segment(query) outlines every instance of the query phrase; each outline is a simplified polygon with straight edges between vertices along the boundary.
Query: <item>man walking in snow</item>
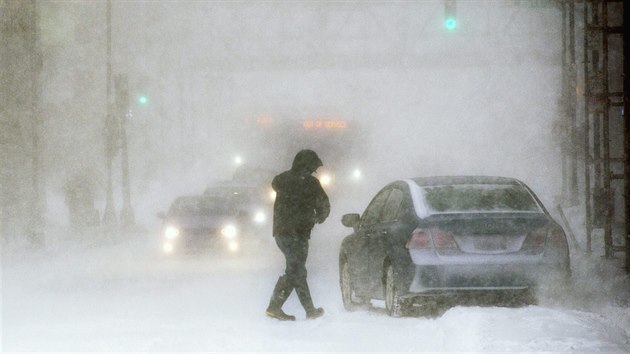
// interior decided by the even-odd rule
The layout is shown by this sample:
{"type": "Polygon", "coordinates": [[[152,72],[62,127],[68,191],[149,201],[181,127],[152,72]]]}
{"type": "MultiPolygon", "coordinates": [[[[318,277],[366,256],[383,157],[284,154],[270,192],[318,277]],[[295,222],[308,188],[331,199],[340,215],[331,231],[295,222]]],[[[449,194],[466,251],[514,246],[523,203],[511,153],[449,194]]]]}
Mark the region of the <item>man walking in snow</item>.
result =
{"type": "Polygon", "coordinates": [[[295,320],[294,316],[284,313],[282,307],[294,288],[300,302],[306,312],[306,318],[311,319],[321,317],[325,311],[321,308],[316,308],[313,303],[307,281],[307,271],[305,266],[308,253],[308,247],[311,231],[315,224],[324,222],[330,212],[329,200],[318,179],[311,175],[323,164],[315,152],[311,150],[302,150],[295,156],[291,169],[276,176],[272,182],[272,186],[276,193],[276,199],[274,205],[273,228],[273,235],[278,246],[284,255],[286,262],[285,274],[279,277],[270,300],[266,315],[280,320],[295,320]]]}

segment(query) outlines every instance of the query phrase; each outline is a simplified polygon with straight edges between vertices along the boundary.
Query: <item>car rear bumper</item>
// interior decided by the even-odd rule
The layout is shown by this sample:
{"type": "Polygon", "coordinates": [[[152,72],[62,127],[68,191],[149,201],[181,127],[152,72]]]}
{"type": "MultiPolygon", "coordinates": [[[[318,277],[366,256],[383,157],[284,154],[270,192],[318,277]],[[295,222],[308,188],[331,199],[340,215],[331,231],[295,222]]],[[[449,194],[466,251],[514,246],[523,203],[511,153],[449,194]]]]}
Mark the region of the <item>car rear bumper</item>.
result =
{"type": "Polygon", "coordinates": [[[426,265],[414,265],[412,281],[408,289],[409,293],[416,294],[432,294],[489,291],[518,291],[530,289],[546,281],[555,281],[566,278],[568,273],[563,266],[556,264],[548,264],[526,260],[516,263],[486,263],[426,265]]]}

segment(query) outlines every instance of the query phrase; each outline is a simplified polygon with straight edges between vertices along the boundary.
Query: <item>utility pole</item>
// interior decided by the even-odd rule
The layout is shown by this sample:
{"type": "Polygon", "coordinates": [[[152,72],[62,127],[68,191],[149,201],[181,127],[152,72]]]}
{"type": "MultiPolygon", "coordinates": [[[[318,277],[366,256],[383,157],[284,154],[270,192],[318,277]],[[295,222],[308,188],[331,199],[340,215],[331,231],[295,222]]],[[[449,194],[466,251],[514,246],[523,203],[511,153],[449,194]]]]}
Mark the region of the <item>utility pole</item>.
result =
{"type": "Polygon", "coordinates": [[[134,225],[134,215],[130,199],[129,165],[128,156],[128,149],[126,129],[129,118],[131,118],[131,113],[129,105],[129,100],[128,81],[127,76],[123,74],[116,75],[115,83],[117,115],[120,121],[120,136],[121,160],[122,182],[122,191],[123,203],[120,218],[122,228],[127,228],[134,225]]]}
{"type": "Polygon", "coordinates": [[[32,188],[30,202],[30,217],[26,218],[28,222],[27,227],[27,236],[32,244],[42,246],[44,242],[43,231],[44,224],[43,215],[44,204],[42,198],[44,194],[42,190],[41,157],[40,129],[41,119],[41,72],[43,65],[43,61],[40,38],[39,23],[38,3],[34,1],[30,19],[30,27],[33,33],[33,37],[30,42],[31,46],[30,51],[32,54],[28,65],[31,69],[31,105],[30,109],[31,123],[31,186],[32,188]]]}
{"type": "Polygon", "coordinates": [[[624,232],[625,240],[625,268],[627,273],[630,274],[630,121],[627,114],[630,110],[630,49],[628,42],[630,39],[630,30],[626,22],[630,17],[630,8],[628,3],[624,3],[623,18],[624,29],[623,36],[623,72],[624,76],[623,81],[623,114],[625,135],[624,136],[624,157],[625,161],[624,168],[624,190],[625,212],[625,228],[624,232]]]}
{"type": "Polygon", "coordinates": [[[15,241],[20,237],[24,237],[34,246],[44,245],[43,228],[43,215],[44,207],[42,186],[43,176],[41,168],[41,83],[42,55],[39,26],[38,1],[0,0],[0,81],[3,87],[0,91],[0,230],[1,243],[15,241]]]}
{"type": "Polygon", "coordinates": [[[112,7],[111,0],[107,0],[106,7],[107,45],[106,78],[106,106],[105,135],[105,150],[107,169],[106,202],[103,218],[103,223],[107,231],[109,231],[116,226],[116,215],[113,200],[113,193],[112,170],[113,159],[117,149],[117,125],[112,112],[111,93],[111,15],[111,9],[112,7]]]}

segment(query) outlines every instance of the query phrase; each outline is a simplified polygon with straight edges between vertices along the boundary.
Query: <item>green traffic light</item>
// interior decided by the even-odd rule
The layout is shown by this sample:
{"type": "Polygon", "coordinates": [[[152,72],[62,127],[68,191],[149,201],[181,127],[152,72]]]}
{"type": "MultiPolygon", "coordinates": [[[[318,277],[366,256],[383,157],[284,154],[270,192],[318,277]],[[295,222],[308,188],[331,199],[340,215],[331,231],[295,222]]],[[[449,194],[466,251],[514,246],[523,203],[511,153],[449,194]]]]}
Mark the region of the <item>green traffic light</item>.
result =
{"type": "Polygon", "coordinates": [[[455,18],[450,17],[445,20],[444,24],[447,30],[454,30],[457,26],[457,22],[455,18]]]}
{"type": "Polygon", "coordinates": [[[148,102],[148,97],[143,95],[138,98],[138,102],[143,105],[146,105],[148,102]]]}

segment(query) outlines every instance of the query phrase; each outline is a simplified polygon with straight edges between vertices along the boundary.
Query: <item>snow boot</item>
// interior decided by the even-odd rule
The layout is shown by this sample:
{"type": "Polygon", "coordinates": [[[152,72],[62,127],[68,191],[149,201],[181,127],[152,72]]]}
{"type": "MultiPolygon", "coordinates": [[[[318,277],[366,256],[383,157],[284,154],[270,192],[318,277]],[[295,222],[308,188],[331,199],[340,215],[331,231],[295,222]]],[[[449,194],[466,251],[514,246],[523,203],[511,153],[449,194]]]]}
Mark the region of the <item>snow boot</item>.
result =
{"type": "Polygon", "coordinates": [[[288,321],[294,321],[295,317],[287,314],[283,312],[281,308],[289,296],[292,290],[292,287],[288,280],[286,276],[280,276],[276,284],[270,300],[269,305],[266,311],[267,316],[281,320],[288,321]]]}
{"type": "Polygon", "coordinates": [[[320,307],[321,308],[313,308],[312,310],[308,311],[307,310],[306,318],[309,319],[315,319],[320,317],[324,315],[324,309],[320,307]]]}
{"type": "Polygon", "coordinates": [[[295,288],[296,292],[301,303],[306,312],[307,319],[314,319],[323,316],[324,312],[323,308],[316,308],[314,307],[308,284],[305,278],[300,280],[295,288]]]}
{"type": "Polygon", "coordinates": [[[272,318],[279,319],[277,320],[284,321],[295,321],[295,316],[286,314],[282,309],[269,309],[269,307],[266,311],[266,315],[272,318]]]}

